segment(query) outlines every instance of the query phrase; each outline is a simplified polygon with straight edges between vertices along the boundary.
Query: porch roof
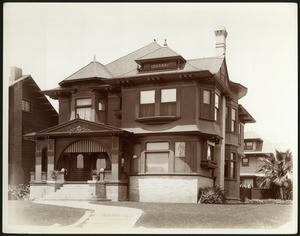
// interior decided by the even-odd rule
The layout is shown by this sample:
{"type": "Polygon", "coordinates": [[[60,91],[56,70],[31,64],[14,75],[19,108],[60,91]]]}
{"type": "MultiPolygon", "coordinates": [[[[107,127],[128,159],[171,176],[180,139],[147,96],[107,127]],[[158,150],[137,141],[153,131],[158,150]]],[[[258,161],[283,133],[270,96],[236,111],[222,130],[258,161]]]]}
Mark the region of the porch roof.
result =
{"type": "Polygon", "coordinates": [[[112,126],[101,123],[92,122],[90,121],[84,120],[80,118],[77,118],[72,120],[46,129],[38,132],[31,133],[24,135],[24,138],[31,139],[31,138],[46,137],[53,137],[66,136],[70,137],[70,135],[75,136],[84,136],[103,135],[103,136],[120,134],[124,135],[128,135],[132,133],[131,132],[112,126]]]}

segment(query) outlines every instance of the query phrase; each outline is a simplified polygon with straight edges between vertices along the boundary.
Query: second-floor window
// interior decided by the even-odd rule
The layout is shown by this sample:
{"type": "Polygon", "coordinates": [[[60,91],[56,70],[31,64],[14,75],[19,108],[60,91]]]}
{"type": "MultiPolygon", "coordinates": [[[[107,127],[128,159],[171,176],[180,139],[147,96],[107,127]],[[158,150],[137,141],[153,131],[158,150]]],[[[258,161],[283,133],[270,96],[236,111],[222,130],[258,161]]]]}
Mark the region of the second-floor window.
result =
{"type": "Polygon", "coordinates": [[[175,116],[176,114],[176,98],[177,100],[176,93],[176,88],[172,88],[174,89],[162,89],[161,92],[161,108],[160,106],[161,112],[161,116],[175,116]]]}
{"type": "Polygon", "coordinates": [[[177,99],[177,90],[176,88],[172,88],[170,89],[152,90],[148,90],[140,91],[140,100],[139,117],[143,117],[164,116],[176,116],[176,112],[177,108],[176,109],[177,99]]]}
{"type": "Polygon", "coordinates": [[[231,110],[231,130],[232,132],[236,132],[236,123],[237,125],[236,120],[236,110],[237,109],[233,108],[231,110]]]}
{"type": "Polygon", "coordinates": [[[249,165],[249,157],[245,157],[243,158],[242,159],[242,166],[244,167],[248,167],[249,165]]]}
{"type": "Polygon", "coordinates": [[[201,109],[201,117],[205,119],[211,119],[211,104],[212,106],[211,91],[209,90],[203,90],[202,99],[202,105],[200,111],[201,109]]]}
{"type": "Polygon", "coordinates": [[[31,102],[24,100],[22,100],[22,111],[24,111],[30,113],[31,111],[31,102]]]}
{"type": "Polygon", "coordinates": [[[219,105],[220,101],[220,96],[217,94],[215,94],[215,102],[214,113],[214,117],[215,121],[219,122],[220,121],[219,119],[220,107],[219,109],[220,103],[219,105]]]}
{"type": "Polygon", "coordinates": [[[150,117],[155,115],[155,90],[149,90],[145,91],[140,91],[140,117],[150,117]]]}
{"type": "Polygon", "coordinates": [[[92,121],[92,102],[91,98],[84,98],[82,99],[76,99],[76,105],[75,112],[78,117],[79,115],[79,118],[87,120],[92,121]]]}
{"type": "Polygon", "coordinates": [[[255,143],[251,141],[245,141],[244,148],[244,150],[255,150],[255,143]]]}

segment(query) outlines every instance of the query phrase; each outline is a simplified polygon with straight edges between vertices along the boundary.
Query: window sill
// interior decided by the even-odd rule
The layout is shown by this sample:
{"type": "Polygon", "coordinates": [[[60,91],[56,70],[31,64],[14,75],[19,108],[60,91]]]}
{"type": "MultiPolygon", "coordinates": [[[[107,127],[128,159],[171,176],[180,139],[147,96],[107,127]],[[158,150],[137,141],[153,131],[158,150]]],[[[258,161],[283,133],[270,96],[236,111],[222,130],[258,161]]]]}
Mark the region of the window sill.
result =
{"type": "Polygon", "coordinates": [[[209,160],[201,160],[200,166],[202,167],[206,167],[208,169],[213,169],[217,168],[217,163],[215,161],[209,160]]]}
{"type": "Polygon", "coordinates": [[[135,120],[135,121],[146,124],[153,125],[160,124],[164,124],[172,122],[177,120],[181,118],[180,117],[174,116],[153,116],[151,117],[142,117],[135,120]]]}

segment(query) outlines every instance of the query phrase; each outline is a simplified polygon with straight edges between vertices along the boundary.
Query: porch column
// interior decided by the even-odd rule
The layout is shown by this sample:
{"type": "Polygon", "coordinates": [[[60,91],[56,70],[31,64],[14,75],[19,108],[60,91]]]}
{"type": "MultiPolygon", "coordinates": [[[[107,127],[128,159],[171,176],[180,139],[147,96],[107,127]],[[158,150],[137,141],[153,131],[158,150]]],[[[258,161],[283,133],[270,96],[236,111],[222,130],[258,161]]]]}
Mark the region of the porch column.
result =
{"type": "Polygon", "coordinates": [[[35,154],[35,160],[36,158],[35,163],[35,181],[41,181],[41,169],[42,171],[41,163],[42,165],[41,161],[42,157],[41,151],[36,151],[35,154]]]}
{"type": "Polygon", "coordinates": [[[48,141],[48,145],[46,146],[48,146],[47,159],[47,180],[50,180],[50,177],[53,170],[54,172],[54,140],[50,139],[46,140],[48,141]]]}
{"type": "Polygon", "coordinates": [[[112,149],[111,153],[112,161],[111,174],[112,180],[119,180],[120,176],[120,150],[119,137],[113,136],[112,139],[112,149]]]}
{"type": "Polygon", "coordinates": [[[215,152],[217,159],[217,164],[218,168],[216,168],[215,174],[216,178],[215,185],[220,187],[220,188],[224,189],[224,183],[225,179],[224,175],[225,157],[225,128],[226,122],[225,118],[226,104],[226,100],[225,96],[222,96],[222,103],[221,101],[222,106],[221,113],[221,117],[220,122],[221,120],[221,134],[223,138],[224,139],[220,141],[220,143],[215,146],[215,152]]]}

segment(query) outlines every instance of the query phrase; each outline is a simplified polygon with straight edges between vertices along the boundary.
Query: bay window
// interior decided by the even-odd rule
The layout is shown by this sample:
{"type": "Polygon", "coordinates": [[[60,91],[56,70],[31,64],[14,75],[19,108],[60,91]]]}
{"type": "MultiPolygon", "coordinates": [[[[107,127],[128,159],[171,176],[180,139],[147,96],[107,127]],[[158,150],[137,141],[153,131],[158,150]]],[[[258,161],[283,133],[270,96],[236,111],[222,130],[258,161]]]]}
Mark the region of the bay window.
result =
{"type": "Polygon", "coordinates": [[[215,157],[214,156],[214,145],[212,143],[208,142],[207,151],[207,160],[214,161],[215,157]]]}
{"type": "Polygon", "coordinates": [[[139,115],[140,118],[147,117],[152,117],[156,116],[157,117],[161,116],[174,117],[177,115],[177,89],[175,88],[167,88],[169,89],[164,89],[148,90],[140,91],[139,115]]]}
{"type": "Polygon", "coordinates": [[[173,89],[162,89],[161,92],[161,116],[175,116],[176,114],[176,103],[177,99],[176,92],[177,92],[176,88],[171,88],[173,89]]]}
{"type": "Polygon", "coordinates": [[[231,179],[235,180],[237,177],[237,154],[234,152],[226,152],[225,163],[225,168],[224,170],[225,178],[230,179],[231,179]]]}
{"type": "Polygon", "coordinates": [[[76,106],[75,111],[77,116],[78,114],[79,118],[84,119],[90,121],[92,121],[92,102],[91,98],[84,98],[82,99],[76,99],[76,106]]]}
{"type": "Polygon", "coordinates": [[[212,104],[211,91],[209,90],[204,89],[203,91],[202,89],[202,101],[200,110],[201,114],[201,117],[205,119],[212,119],[212,104]]]}
{"type": "Polygon", "coordinates": [[[155,115],[155,90],[149,90],[145,91],[140,91],[140,117],[150,117],[155,115]]]}
{"type": "Polygon", "coordinates": [[[230,125],[229,110],[229,106],[226,106],[225,111],[225,130],[229,132],[230,132],[230,125]]]}
{"type": "Polygon", "coordinates": [[[215,102],[214,113],[214,117],[215,121],[219,122],[220,120],[219,115],[220,111],[219,107],[220,103],[219,105],[220,101],[220,96],[217,94],[215,94],[215,102]]]}
{"type": "Polygon", "coordinates": [[[236,132],[236,110],[237,109],[233,108],[231,110],[231,130],[232,132],[236,132]]]}
{"type": "Polygon", "coordinates": [[[169,171],[169,143],[167,142],[152,142],[146,144],[145,159],[146,157],[146,173],[168,173],[169,171]]]}

